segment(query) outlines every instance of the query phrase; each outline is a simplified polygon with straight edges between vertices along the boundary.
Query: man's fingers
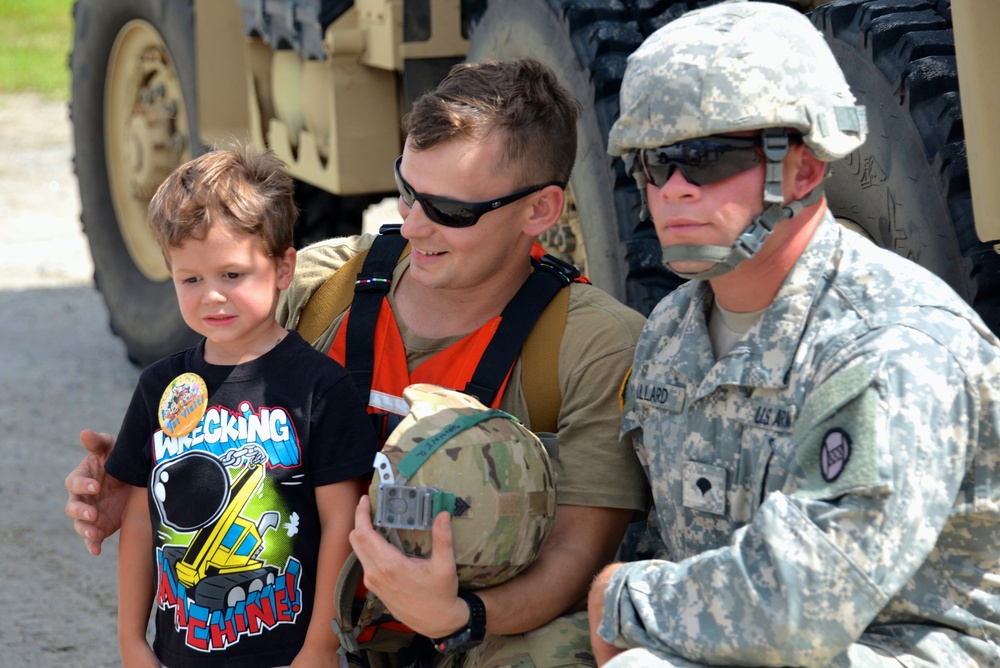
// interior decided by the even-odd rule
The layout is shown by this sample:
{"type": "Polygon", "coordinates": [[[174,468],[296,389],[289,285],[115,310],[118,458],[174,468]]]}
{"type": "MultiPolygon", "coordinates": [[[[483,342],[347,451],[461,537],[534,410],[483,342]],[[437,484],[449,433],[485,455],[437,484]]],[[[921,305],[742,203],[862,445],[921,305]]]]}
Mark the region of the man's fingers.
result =
{"type": "Polygon", "coordinates": [[[100,483],[96,480],[88,476],[88,471],[82,470],[79,466],[69,474],[65,480],[65,486],[70,495],[82,496],[99,494],[100,489],[100,483]]]}
{"type": "Polygon", "coordinates": [[[93,507],[82,500],[77,496],[71,496],[67,502],[65,508],[65,513],[70,519],[91,522],[95,520],[97,515],[96,511],[93,507]]]}
{"type": "Polygon", "coordinates": [[[386,575],[383,571],[387,570],[391,573],[393,560],[401,554],[376,531],[372,524],[370,514],[370,501],[368,495],[363,495],[355,511],[355,528],[349,533],[349,539],[356,555],[364,570],[364,585],[381,597],[384,593],[382,578],[386,575]]]}
{"type": "Polygon", "coordinates": [[[94,556],[99,556],[101,553],[101,541],[97,541],[89,539],[86,539],[85,541],[88,551],[94,556]]]}
{"type": "Polygon", "coordinates": [[[106,456],[113,444],[113,439],[109,434],[83,430],[79,437],[81,443],[89,453],[69,474],[64,481],[65,486],[70,495],[94,495],[100,492],[100,484],[96,478],[103,473],[103,466],[100,458],[106,456]]]}
{"type": "Polygon", "coordinates": [[[361,496],[358,504],[355,510],[355,528],[362,530],[373,530],[370,515],[370,503],[369,496],[366,494],[361,496]]]}
{"type": "Polygon", "coordinates": [[[84,448],[93,453],[99,455],[104,455],[110,450],[113,444],[113,438],[110,434],[95,432],[85,428],[80,434],[79,439],[84,448]]]}
{"type": "Polygon", "coordinates": [[[75,532],[89,541],[96,541],[101,542],[106,537],[104,533],[91,522],[84,520],[75,520],[73,524],[75,532]]]}
{"type": "Polygon", "coordinates": [[[449,567],[453,569],[455,561],[453,543],[453,537],[451,521],[451,515],[446,511],[442,511],[435,518],[432,528],[432,542],[431,559],[437,563],[446,562],[449,567]]]}

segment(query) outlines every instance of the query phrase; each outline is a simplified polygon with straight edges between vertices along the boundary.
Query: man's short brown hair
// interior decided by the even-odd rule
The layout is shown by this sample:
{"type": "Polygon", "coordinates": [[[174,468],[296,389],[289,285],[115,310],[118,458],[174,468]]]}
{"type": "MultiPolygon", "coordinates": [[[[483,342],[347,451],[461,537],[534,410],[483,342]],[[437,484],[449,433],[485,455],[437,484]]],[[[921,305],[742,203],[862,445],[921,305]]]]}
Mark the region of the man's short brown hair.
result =
{"type": "Polygon", "coordinates": [[[501,137],[503,148],[498,169],[513,168],[523,179],[520,188],[550,181],[568,182],[576,154],[576,124],[580,111],[580,104],[547,67],[534,59],[458,64],[453,68],[437,87],[416,100],[406,120],[409,144],[416,150],[424,150],[457,138],[481,142],[494,135],[501,137]]]}
{"type": "Polygon", "coordinates": [[[278,257],[295,244],[293,231],[297,213],[293,198],[293,180],[283,172],[284,163],[270,151],[260,152],[249,146],[238,146],[210,151],[176,168],[160,186],[150,202],[147,222],[166,257],[169,249],[179,247],[186,238],[204,239],[212,225],[221,223],[241,232],[258,237],[265,252],[270,256],[278,257]]]}

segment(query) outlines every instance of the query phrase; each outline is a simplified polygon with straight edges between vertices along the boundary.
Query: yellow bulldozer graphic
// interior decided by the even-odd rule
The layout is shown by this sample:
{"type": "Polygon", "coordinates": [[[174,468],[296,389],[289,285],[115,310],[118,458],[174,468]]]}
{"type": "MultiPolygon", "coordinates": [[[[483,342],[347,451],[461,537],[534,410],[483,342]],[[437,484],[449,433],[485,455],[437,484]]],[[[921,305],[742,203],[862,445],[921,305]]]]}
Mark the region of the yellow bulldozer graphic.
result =
{"type": "Polygon", "coordinates": [[[245,467],[234,477],[228,489],[221,512],[208,524],[198,529],[187,547],[165,546],[164,551],[179,581],[199,605],[212,609],[232,607],[245,600],[248,595],[274,583],[278,569],[267,565],[257,558],[264,547],[263,535],[269,530],[278,526],[280,517],[276,511],[265,512],[255,523],[242,515],[247,504],[259,488],[264,478],[264,465],[245,467]]]}

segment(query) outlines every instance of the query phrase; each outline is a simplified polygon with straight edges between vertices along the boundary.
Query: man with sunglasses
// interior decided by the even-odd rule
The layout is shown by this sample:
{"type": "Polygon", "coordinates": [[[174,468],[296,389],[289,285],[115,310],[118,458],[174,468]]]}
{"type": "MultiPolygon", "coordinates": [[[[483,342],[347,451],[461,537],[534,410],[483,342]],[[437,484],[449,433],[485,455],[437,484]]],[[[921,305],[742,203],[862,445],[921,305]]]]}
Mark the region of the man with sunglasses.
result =
{"type": "MultiPolygon", "coordinates": [[[[393,165],[399,192],[400,233],[409,243],[411,251],[383,277],[361,273],[360,283],[388,286],[376,301],[377,330],[362,338],[377,351],[370,380],[370,403],[379,415],[408,412],[400,394],[409,382],[431,382],[463,390],[483,346],[509,315],[505,309],[542,268],[531,257],[536,238],[559,220],[564,208],[564,189],[575,159],[578,104],[546,67],[529,60],[456,66],[446,79],[412,105],[403,155],[393,165]]],[[[434,551],[428,560],[407,557],[372,528],[368,498],[358,506],[351,542],[365,570],[365,582],[400,622],[436,643],[433,665],[593,666],[585,607],[586,590],[595,574],[613,558],[633,513],[648,506],[648,487],[631,445],[620,441],[619,387],[627,372],[644,319],[592,285],[570,283],[560,343],[548,352],[559,359],[554,384],[562,395],[558,409],[557,510],[554,526],[537,560],[524,573],[496,587],[458,596],[448,513],[439,514],[433,526],[434,551]]],[[[117,530],[115,494],[99,471],[108,440],[87,432],[80,438],[96,452],[66,479],[71,498],[66,510],[94,553],[105,535],[117,530]]],[[[295,279],[285,295],[277,317],[288,327],[297,327],[305,306],[332,274],[374,244],[371,236],[323,241],[299,252],[295,279]]],[[[312,345],[336,357],[350,352],[351,322],[360,318],[357,300],[350,310],[324,322],[312,345]]],[[[532,429],[521,360],[510,367],[493,405],[516,416],[532,429]]]]}
{"type": "Polygon", "coordinates": [[[773,666],[982,666],[1000,663],[1000,595],[997,547],[1000,543],[1000,346],[970,307],[931,273],[835,224],[822,193],[828,164],[858,149],[864,141],[865,119],[823,38],[800,13],[771,3],[737,1],[687,14],[652,34],[628,61],[621,93],[621,114],[610,134],[609,152],[624,158],[645,199],[669,268],[690,281],[657,305],[642,332],[624,399],[623,433],[633,440],[650,480],[661,549],[653,560],[611,565],[595,579],[588,601],[597,662],[612,666],[768,665],[773,666]]]}

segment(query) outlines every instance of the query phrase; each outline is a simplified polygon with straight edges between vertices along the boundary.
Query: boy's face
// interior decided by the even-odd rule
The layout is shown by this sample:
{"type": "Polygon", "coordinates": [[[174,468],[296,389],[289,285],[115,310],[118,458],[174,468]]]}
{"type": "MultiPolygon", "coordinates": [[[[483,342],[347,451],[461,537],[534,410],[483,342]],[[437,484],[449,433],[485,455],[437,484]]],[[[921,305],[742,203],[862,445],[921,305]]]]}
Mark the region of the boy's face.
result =
{"type": "Polygon", "coordinates": [[[236,364],[256,358],[272,349],[285,330],[274,320],[279,291],[288,287],[293,275],[295,263],[295,249],[289,249],[279,258],[267,257],[257,237],[232,230],[228,225],[220,223],[211,226],[205,239],[187,238],[180,246],[169,250],[170,268],[182,315],[188,326],[206,338],[206,360],[216,364],[236,364]]]}

